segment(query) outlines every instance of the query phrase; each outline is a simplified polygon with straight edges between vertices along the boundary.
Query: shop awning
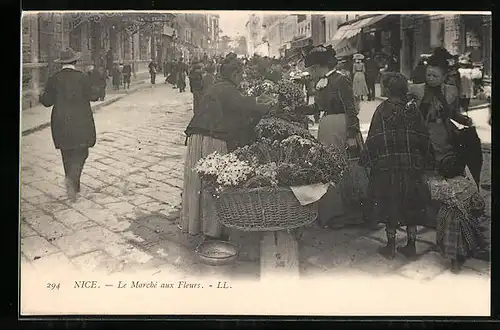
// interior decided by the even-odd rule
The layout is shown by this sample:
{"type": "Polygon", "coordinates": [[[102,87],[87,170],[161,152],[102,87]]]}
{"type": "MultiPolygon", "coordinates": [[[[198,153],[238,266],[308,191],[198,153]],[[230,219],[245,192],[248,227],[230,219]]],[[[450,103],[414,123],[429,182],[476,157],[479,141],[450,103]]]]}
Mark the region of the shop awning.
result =
{"type": "Polygon", "coordinates": [[[364,18],[347,25],[342,26],[339,28],[329,44],[333,46],[337,53],[343,48],[345,48],[345,42],[350,40],[357,36],[363,29],[372,25],[380,21],[389,15],[377,15],[370,17],[364,18]]]}

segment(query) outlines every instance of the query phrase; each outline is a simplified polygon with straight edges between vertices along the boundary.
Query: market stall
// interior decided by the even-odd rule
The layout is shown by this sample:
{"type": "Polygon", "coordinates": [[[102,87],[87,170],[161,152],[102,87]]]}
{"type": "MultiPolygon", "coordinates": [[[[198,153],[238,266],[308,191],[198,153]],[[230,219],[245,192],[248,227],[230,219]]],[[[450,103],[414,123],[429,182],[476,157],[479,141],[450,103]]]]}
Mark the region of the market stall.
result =
{"type": "Polygon", "coordinates": [[[326,192],[329,185],[338,183],[347,167],[347,156],[345,151],[319,143],[303,124],[308,118],[295,110],[305,104],[303,90],[291,80],[282,80],[277,83],[256,79],[246,83],[245,92],[273,105],[271,112],[256,125],[254,142],[225,155],[214,153],[200,160],[195,169],[207,184],[207,190],[213,198],[213,205],[220,222],[226,227],[243,231],[260,232],[262,236],[260,246],[261,279],[287,274],[288,276],[297,277],[299,273],[298,243],[295,230],[316,221],[318,208],[317,203],[326,192]]]}

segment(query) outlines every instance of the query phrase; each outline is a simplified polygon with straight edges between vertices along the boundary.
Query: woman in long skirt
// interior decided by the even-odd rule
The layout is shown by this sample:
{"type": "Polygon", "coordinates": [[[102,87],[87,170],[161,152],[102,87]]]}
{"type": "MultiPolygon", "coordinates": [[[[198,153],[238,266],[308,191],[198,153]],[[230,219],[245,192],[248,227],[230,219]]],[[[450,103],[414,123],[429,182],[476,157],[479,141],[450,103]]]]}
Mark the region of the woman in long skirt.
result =
{"type": "Polygon", "coordinates": [[[247,133],[251,131],[260,118],[270,110],[268,106],[257,104],[255,98],[242,96],[236,87],[241,83],[243,70],[241,61],[237,59],[236,54],[230,53],[222,63],[220,77],[207,91],[199,105],[200,111],[195,113],[186,130],[187,140],[187,152],[184,173],[184,186],[180,229],[192,235],[203,233],[207,239],[228,239],[227,235],[218,221],[211,196],[205,193],[203,182],[194,170],[195,164],[202,158],[216,151],[223,154],[249,142],[247,133]]]}
{"type": "Polygon", "coordinates": [[[366,81],[365,72],[366,71],[364,63],[360,59],[356,59],[353,65],[353,86],[354,96],[359,100],[363,100],[363,98],[368,96],[369,93],[366,81]]]}
{"type": "Polygon", "coordinates": [[[401,226],[406,226],[408,245],[397,250],[401,253],[411,258],[416,257],[416,225],[428,225],[427,214],[427,207],[430,202],[430,194],[424,176],[426,170],[432,169],[433,161],[433,155],[430,137],[421,115],[415,102],[408,102],[407,95],[408,90],[407,79],[399,73],[387,73],[383,78],[388,99],[378,106],[373,116],[366,142],[366,148],[362,151],[361,164],[371,169],[369,187],[372,204],[372,216],[376,222],[386,224],[387,245],[378,249],[380,254],[389,259],[394,259],[396,250],[396,231],[401,226]]]}
{"type": "MultiPolygon", "coordinates": [[[[318,140],[325,145],[334,145],[341,152],[349,152],[348,156],[355,159],[363,147],[363,140],[360,132],[358,114],[359,110],[358,105],[354,97],[351,80],[334,69],[337,63],[334,50],[330,47],[319,46],[308,54],[306,58],[306,64],[314,80],[319,81],[316,85],[315,105],[304,109],[305,113],[312,114],[319,111],[324,111],[324,115],[320,121],[318,131],[318,140]]],[[[318,219],[320,225],[336,228],[363,223],[363,204],[367,183],[367,176],[365,170],[359,166],[357,160],[350,159],[350,169],[344,173],[341,183],[337,187],[330,186],[327,192],[319,202],[319,210],[318,219]]]]}

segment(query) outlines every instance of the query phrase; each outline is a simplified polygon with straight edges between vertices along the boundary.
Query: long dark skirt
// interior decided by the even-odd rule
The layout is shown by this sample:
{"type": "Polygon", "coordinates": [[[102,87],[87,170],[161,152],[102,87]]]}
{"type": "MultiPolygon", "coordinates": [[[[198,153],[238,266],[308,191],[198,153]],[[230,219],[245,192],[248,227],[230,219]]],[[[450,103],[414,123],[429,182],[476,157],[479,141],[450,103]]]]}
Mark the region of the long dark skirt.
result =
{"type": "Polygon", "coordinates": [[[428,208],[430,204],[431,198],[429,190],[423,174],[417,172],[403,171],[389,171],[373,169],[370,174],[369,187],[369,193],[371,200],[372,222],[384,223],[393,228],[398,228],[399,226],[416,225],[429,226],[432,220],[428,218],[428,208]]]}

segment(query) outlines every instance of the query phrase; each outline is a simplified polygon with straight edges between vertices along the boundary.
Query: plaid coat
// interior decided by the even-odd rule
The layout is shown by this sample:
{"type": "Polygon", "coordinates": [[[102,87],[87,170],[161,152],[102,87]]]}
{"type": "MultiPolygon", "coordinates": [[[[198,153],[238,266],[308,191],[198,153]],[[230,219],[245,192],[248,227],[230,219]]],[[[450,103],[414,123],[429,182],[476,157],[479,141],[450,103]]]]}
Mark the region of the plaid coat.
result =
{"type": "Polygon", "coordinates": [[[378,106],[372,118],[371,124],[366,142],[366,147],[363,151],[361,157],[360,162],[363,166],[379,170],[408,170],[423,171],[432,169],[433,165],[433,155],[432,146],[429,134],[422,117],[415,103],[404,100],[394,99],[390,98],[378,106]]]}

